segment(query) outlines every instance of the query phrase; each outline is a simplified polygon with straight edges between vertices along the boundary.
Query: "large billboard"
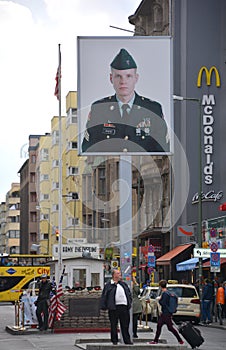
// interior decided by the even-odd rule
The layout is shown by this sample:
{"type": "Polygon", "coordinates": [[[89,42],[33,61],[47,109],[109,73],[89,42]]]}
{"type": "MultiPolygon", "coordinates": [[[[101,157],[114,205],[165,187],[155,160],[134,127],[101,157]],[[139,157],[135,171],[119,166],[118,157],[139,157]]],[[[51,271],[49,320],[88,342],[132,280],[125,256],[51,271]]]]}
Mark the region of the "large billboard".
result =
{"type": "Polygon", "coordinates": [[[113,155],[128,154],[147,154],[152,155],[173,154],[173,140],[172,131],[173,122],[172,87],[173,83],[172,66],[172,38],[166,37],[78,37],[78,99],[79,141],[78,150],[81,155],[109,154],[113,155]]]}

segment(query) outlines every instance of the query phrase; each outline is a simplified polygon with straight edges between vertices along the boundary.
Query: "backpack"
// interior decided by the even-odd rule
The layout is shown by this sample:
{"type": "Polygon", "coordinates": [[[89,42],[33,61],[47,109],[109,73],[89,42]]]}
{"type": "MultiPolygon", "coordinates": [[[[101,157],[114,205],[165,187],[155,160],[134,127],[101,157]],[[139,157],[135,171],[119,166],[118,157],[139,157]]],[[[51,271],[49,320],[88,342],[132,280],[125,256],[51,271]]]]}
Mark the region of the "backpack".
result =
{"type": "Polygon", "coordinates": [[[177,311],[178,303],[178,299],[177,295],[173,292],[166,291],[169,296],[169,304],[167,305],[168,311],[172,314],[176,312],[177,311]]]}

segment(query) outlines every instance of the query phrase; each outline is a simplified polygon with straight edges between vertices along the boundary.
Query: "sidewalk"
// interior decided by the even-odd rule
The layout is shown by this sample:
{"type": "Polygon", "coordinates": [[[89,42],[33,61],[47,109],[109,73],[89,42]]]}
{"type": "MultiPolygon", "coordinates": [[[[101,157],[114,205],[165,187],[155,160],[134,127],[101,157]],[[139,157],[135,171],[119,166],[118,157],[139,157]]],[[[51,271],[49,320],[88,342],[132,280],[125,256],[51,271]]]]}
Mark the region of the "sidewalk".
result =
{"type": "MultiPolygon", "coordinates": [[[[139,328],[138,333],[139,338],[133,339],[134,345],[126,345],[119,343],[115,347],[110,341],[110,336],[109,332],[97,332],[93,331],[89,332],[76,332],[70,331],[70,334],[66,335],[64,329],[58,329],[53,332],[51,330],[42,332],[36,329],[17,329],[12,326],[6,326],[5,330],[9,333],[15,335],[25,335],[29,340],[31,336],[40,339],[39,343],[42,338],[45,343],[46,349],[49,349],[48,345],[53,346],[53,342],[57,342],[54,346],[54,350],[61,349],[67,349],[67,344],[71,344],[71,348],[85,350],[124,350],[129,347],[134,350],[170,349],[175,350],[186,349],[190,348],[186,342],[184,345],[179,345],[173,335],[170,334],[166,328],[163,331],[159,344],[153,345],[147,343],[153,340],[156,328],[156,323],[149,323],[152,328],[139,328]]],[[[218,328],[224,330],[226,329],[226,322],[222,326],[215,322],[210,325],[206,326],[199,325],[201,328],[204,327],[218,328]]]]}

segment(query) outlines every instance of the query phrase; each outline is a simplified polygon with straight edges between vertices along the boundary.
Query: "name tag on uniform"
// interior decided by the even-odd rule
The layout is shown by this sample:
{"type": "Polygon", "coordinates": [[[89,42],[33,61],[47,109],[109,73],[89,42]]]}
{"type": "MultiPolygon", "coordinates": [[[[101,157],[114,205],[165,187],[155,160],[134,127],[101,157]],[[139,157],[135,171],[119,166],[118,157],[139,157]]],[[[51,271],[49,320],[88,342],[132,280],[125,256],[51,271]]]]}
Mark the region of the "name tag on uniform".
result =
{"type": "Polygon", "coordinates": [[[111,123],[105,123],[102,130],[102,133],[106,135],[111,135],[111,136],[115,135],[116,131],[115,129],[115,125],[111,123]]]}

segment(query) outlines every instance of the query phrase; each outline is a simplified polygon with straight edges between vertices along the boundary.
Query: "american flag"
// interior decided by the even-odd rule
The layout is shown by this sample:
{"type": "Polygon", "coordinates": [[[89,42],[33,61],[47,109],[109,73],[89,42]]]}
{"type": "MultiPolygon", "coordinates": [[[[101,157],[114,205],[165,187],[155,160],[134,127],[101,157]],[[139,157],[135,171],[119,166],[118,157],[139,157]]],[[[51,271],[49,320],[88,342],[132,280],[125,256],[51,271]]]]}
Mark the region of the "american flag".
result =
{"type": "Polygon", "coordinates": [[[61,276],[57,290],[55,296],[54,294],[50,300],[49,313],[49,317],[48,321],[49,325],[49,328],[52,328],[54,323],[54,320],[58,320],[58,322],[61,318],[61,317],[66,310],[67,309],[65,305],[60,301],[60,298],[63,294],[63,289],[62,284],[65,268],[64,268],[61,276]]]}
{"type": "Polygon", "coordinates": [[[60,92],[61,88],[61,57],[60,44],[59,47],[59,63],[57,71],[55,81],[56,79],[56,83],[54,95],[56,96],[58,100],[60,100],[61,90],[60,92]]]}

